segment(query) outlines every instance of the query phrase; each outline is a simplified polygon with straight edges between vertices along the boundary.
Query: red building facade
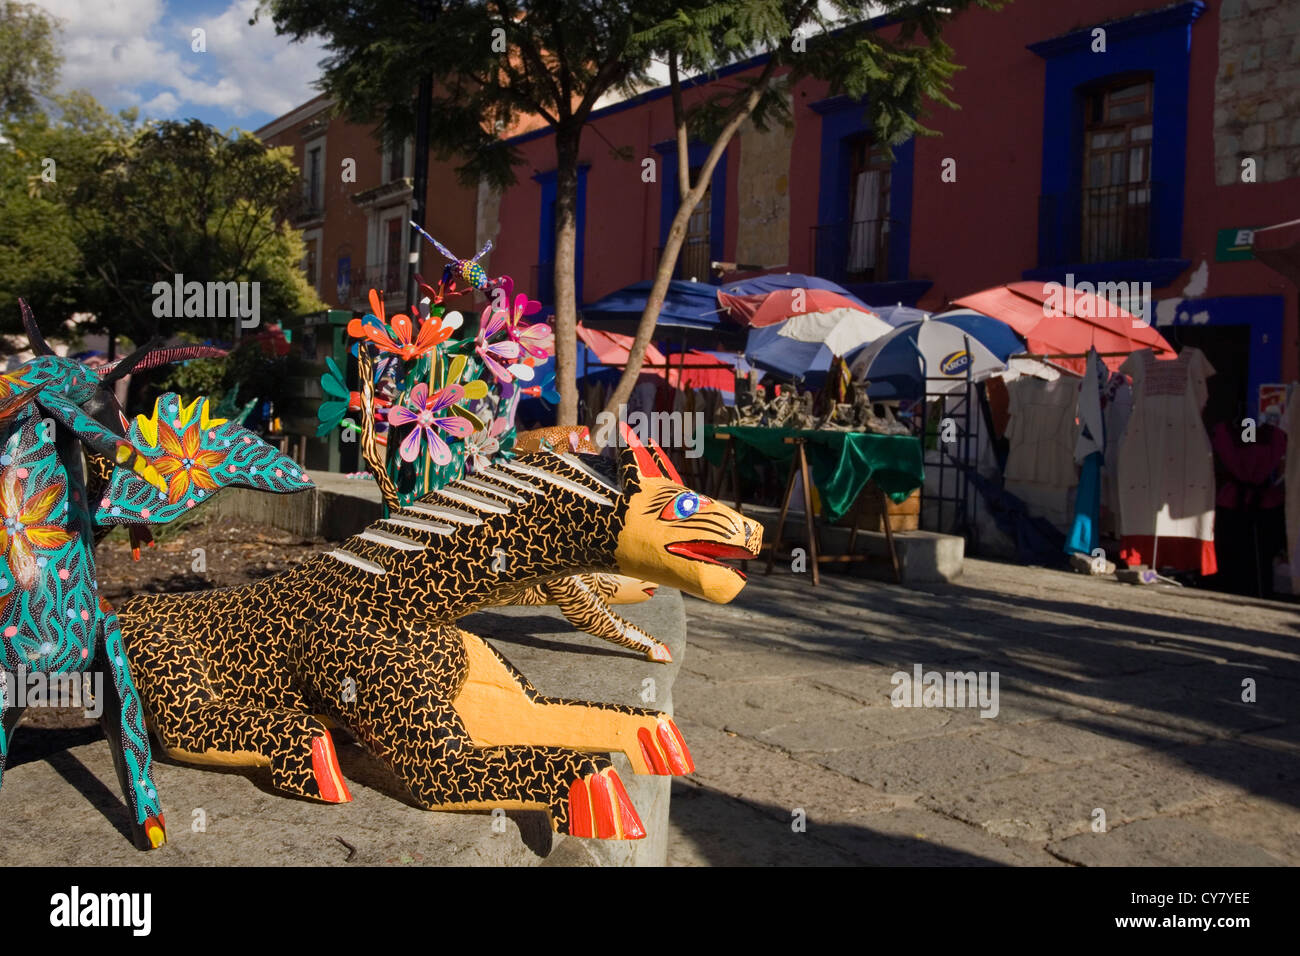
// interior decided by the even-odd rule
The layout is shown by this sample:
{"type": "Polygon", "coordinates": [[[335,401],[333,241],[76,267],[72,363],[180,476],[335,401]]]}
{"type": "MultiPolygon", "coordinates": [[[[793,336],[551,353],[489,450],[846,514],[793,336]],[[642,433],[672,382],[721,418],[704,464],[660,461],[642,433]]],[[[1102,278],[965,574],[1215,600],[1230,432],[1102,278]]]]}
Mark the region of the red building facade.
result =
{"type": "MultiPolygon", "coordinates": [[[[1209,0],[1156,5],[1147,0],[1093,0],[1085,7],[1052,0],[1019,0],[998,13],[971,11],[958,17],[944,35],[962,66],[950,94],[960,110],[937,109],[923,121],[940,134],[897,145],[891,158],[873,138],[863,105],[827,95],[824,84],[802,80],[788,89],[794,125],[763,132],[748,126],[732,142],[691,225],[677,277],[719,282],[711,262],[754,263],[775,271],[816,273],[846,284],[869,302],[938,308],[964,294],[1011,281],[1124,282],[1151,291],[1150,317],[1172,342],[1199,346],[1217,362],[1222,408],[1255,412],[1259,386],[1299,375],[1296,286],[1251,256],[1250,230],[1300,217],[1300,16],[1291,0],[1209,0]]],[[[668,90],[658,89],[596,111],[583,137],[579,191],[578,299],[584,303],[651,276],[676,204],[676,174],[668,90]]],[[[552,135],[545,128],[513,138],[525,159],[517,184],[501,193],[458,189],[447,164],[431,164],[430,230],[456,251],[495,241],[488,270],[512,275],[545,302],[550,299],[556,159],[552,135]]],[[[349,305],[328,294],[346,247],[353,264],[390,270],[384,229],[400,203],[372,139],[360,185],[338,184],[319,222],[303,223],[307,239],[317,238],[318,288],[329,302],[349,305]]],[[[340,156],[362,153],[364,133],[337,120],[327,121],[328,169],[337,183],[340,156]]],[[[309,104],[261,131],[270,141],[302,147],[311,137],[309,104]]],[[[687,88],[687,102],[763,63],[759,58],[687,88]]],[[[690,162],[700,163],[708,147],[695,143],[690,162]]]]}

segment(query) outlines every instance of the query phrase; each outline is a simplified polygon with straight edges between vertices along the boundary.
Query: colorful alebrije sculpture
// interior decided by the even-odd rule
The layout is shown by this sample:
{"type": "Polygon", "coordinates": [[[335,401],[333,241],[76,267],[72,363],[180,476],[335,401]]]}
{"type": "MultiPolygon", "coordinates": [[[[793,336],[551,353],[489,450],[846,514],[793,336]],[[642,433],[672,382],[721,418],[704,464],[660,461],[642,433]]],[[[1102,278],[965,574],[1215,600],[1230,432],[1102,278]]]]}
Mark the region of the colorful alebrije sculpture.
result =
{"type": "MultiPolygon", "coordinates": [[[[24,321],[39,356],[0,377],[1,426],[0,487],[0,639],[4,670],[45,675],[79,673],[106,666],[109,673],[102,719],[118,776],[132,814],[133,840],[141,849],[155,848],[165,842],[165,824],[153,779],[151,755],[142,712],[112,607],[98,595],[93,549],[96,530],[106,524],[145,520],[163,524],[182,512],[156,500],[169,499],[182,471],[192,483],[200,460],[205,468],[216,469],[237,461],[227,448],[216,461],[183,443],[179,461],[135,431],[128,440],[101,421],[119,415],[111,390],[114,379],[144,365],[149,352],[141,349],[115,366],[97,370],[49,354],[26,304],[22,303],[24,321]],[[82,473],[78,443],[118,464],[111,474],[111,491],[92,514],[82,473]],[[170,486],[161,472],[172,473],[170,486]],[[153,507],[137,507],[148,499],[153,507]]],[[[7,706],[0,735],[0,773],[3,769],[9,738],[23,711],[7,706]]],[[[242,458],[234,472],[225,471],[220,484],[249,483],[242,458]]]]}
{"type": "Polygon", "coordinates": [[[500,284],[500,280],[490,279],[479,261],[493,249],[492,241],[487,241],[477,254],[470,259],[462,259],[458,257],[422,228],[412,221],[411,224],[423,238],[431,244],[449,262],[444,268],[439,287],[435,290],[428,286],[421,279],[420,284],[429,291],[436,302],[441,302],[446,295],[463,293],[473,291],[491,291],[500,284]],[[466,287],[458,290],[454,286],[456,277],[464,281],[466,287]]]}
{"type": "MultiPolygon", "coordinates": [[[[357,350],[360,392],[349,391],[342,373],[331,360],[321,382],[325,397],[318,412],[321,435],[341,425],[360,431],[360,448],[389,510],[455,479],[513,455],[512,443],[524,450],[537,450],[549,435],[570,449],[598,453],[585,428],[542,430],[520,445],[514,430],[514,415],[522,390],[515,379],[532,380],[531,362],[549,356],[552,331],[543,324],[524,325],[524,319],[540,311],[540,304],[523,293],[515,295],[513,281],[507,275],[495,283],[507,308],[491,304],[482,312],[479,335],[457,341],[450,336],[464,324],[460,313],[432,309],[430,302],[409,317],[399,313],[387,322],[381,293],[370,291],[372,313],[349,324],[349,335],[363,340],[357,350]],[[383,425],[407,431],[394,460],[383,425]],[[350,410],[361,412],[361,426],[344,419],[350,410]]],[[[502,597],[502,604],[555,605],[576,628],[613,643],[640,651],[650,660],[668,663],[673,659],[668,647],[611,610],[609,604],[649,599],[654,585],[588,575],[542,583],[502,597]]],[[[537,386],[538,395],[546,394],[547,386],[537,386]]]]}
{"type": "Polygon", "coordinates": [[[722,561],[759,555],[761,526],[665,477],[657,449],[625,449],[616,468],[604,458],[546,451],[487,466],[402,507],[344,543],[270,579],[212,593],[134,596],[119,609],[126,642],[151,722],[169,755],[196,763],[269,765],[272,785],[287,793],[339,803],[350,799],[324,719],[341,726],[394,772],[420,806],[429,809],[544,809],[557,831],[577,836],[632,839],[645,830],[607,754],[624,752],[637,774],[684,774],[694,770],[688,750],[672,719],[662,713],[624,706],[544,697],[487,642],[456,627],[459,618],[500,601],[503,593],[562,577],[596,573],[624,573],[674,586],[715,602],[729,602],[744,586],[744,576],[722,561]]]}

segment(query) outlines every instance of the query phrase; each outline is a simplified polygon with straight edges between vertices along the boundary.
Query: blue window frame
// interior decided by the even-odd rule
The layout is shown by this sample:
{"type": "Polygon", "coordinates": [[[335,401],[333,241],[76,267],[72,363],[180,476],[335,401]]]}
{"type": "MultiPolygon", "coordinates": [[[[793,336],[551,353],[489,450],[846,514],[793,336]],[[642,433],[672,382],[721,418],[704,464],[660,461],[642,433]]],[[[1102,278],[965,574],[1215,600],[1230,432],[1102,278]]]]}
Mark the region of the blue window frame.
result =
{"type": "MultiPolygon", "coordinates": [[[[809,104],[821,117],[821,146],[818,203],[818,220],[813,239],[813,272],[836,281],[846,280],[849,259],[853,256],[853,229],[855,153],[860,142],[872,132],[865,103],[845,96],[839,96],[809,104]]],[[[886,282],[850,283],[850,287],[870,300],[913,303],[931,286],[929,281],[909,280],[911,218],[914,171],[914,138],[893,148],[894,160],[890,169],[886,282]]]]}
{"type": "MultiPolygon", "coordinates": [[[[660,249],[665,245],[672,221],[678,209],[679,176],[675,140],[655,144],[654,148],[660,157],[659,163],[661,190],[661,215],[659,237],[660,249]]],[[[709,243],[708,254],[710,262],[723,260],[724,254],[726,196],[728,154],[724,152],[716,165],[710,182],[709,227],[709,243]]],[[[703,165],[711,148],[708,144],[693,142],[688,145],[688,165],[693,170],[703,165]]],[[[717,284],[720,280],[705,263],[695,270],[697,279],[717,284]]],[[[684,268],[687,264],[679,257],[679,268],[684,268]]],[[[682,256],[687,255],[687,248],[683,245],[682,256]]]]}
{"type": "MultiPolygon", "coordinates": [[[[541,185],[541,202],[536,284],[537,288],[529,292],[546,306],[554,307],[554,287],[553,270],[556,248],[556,222],[557,170],[534,175],[533,179],[541,185]]],[[[577,302],[581,305],[583,301],[583,277],[586,216],[585,216],[588,164],[581,164],[578,169],[577,196],[577,221],[575,255],[575,285],[577,302]]]]}
{"type": "Polygon", "coordinates": [[[1207,6],[1202,0],[1187,2],[1088,27],[1028,47],[1046,61],[1042,169],[1039,224],[1039,267],[1023,273],[1029,279],[1059,279],[1068,271],[1079,281],[1118,280],[1149,281],[1157,288],[1168,284],[1190,264],[1181,258],[1191,27],[1207,6]],[[1149,78],[1152,84],[1152,129],[1150,147],[1150,202],[1147,255],[1119,262],[1081,263],[1085,111],[1091,94],[1101,85],[1126,77],[1149,78]],[[1104,36],[1105,48],[1095,50],[1104,36]]]}

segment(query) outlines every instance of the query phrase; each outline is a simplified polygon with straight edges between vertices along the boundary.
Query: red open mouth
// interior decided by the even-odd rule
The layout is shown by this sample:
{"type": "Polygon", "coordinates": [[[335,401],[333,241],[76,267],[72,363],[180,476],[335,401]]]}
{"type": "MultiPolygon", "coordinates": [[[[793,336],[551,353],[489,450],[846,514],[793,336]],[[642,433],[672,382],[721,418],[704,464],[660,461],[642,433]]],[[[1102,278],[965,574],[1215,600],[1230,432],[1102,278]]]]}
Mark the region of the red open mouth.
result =
{"type": "Polygon", "coordinates": [[[666,550],[671,553],[691,559],[728,568],[741,577],[746,578],[744,573],[723,563],[720,559],[737,560],[752,560],[756,556],[747,548],[710,541],[679,541],[666,545],[666,550]]]}
{"type": "Polygon", "coordinates": [[[653,598],[657,590],[657,586],[649,586],[642,589],[647,596],[653,598]]]}

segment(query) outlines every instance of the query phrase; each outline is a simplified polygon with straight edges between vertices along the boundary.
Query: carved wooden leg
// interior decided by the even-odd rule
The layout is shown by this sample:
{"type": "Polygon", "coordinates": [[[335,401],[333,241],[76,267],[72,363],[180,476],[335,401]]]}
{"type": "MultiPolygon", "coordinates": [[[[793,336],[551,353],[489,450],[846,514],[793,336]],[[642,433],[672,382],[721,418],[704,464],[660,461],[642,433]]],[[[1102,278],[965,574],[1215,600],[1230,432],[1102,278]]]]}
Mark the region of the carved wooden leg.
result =
{"type": "Polygon", "coordinates": [[[467,675],[465,646],[456,628],[447,625],[411,635],[406,642],[369,637],[362,650],[347,639],[321,638],[305,647],[302,673],[328,676],[329,685],[308,687],[311,704],[342,724],[397,775],[421,807],[428,809],[531,809],[547,811],[556,831],[583,836],[629,839],[643,837],[644,829],[607,756],[575,752],[576,748],[537,746],[480,747],[470,736],[452,703],[467,675]],[[356,693],[338,694],[334,685],[345,679],[356,693]]]}
{"type": "Polygon", "coordinates": [[[672,718],[663,713],[619,705],[545,697],[484,640],[460,630],[468,664],[468,674],[453,704],[472,741],[479,746],[518,744],[561,747],[588,752],[623,752],[637,774],[685,775],[695,770],[689,751],[672,718]]]}
{"type": "Polygon", "coordinates": [[[551,747],[515,746],[483,749],[468,747],[455,754],[446,751],[433,761],[434,770],[407,778],[404,770],[394,767],[421,806],[431,810],[533,809],[547,812],[553,829],[567,835],[607,839],[639,839],[645,836],[644,826],[616,771],[604,756],[551,747]]]}
{"type": "Polygon", "coordinates": [[[617,645],[634,649],[644,654],[647,659],[666,663],[672,660],[671,653],[665,645],[613,611],[604,599],[585,584],[579,575],[545,583],[543,587],[551,601],[555,603],[570,623],[580,630],[617,645]]]}
{"type": "Polygon", "coordinates": [[[175,759],[200,765],[269,767],[272,786],[281,791],[333,803],[349,802],[352,798],[345,783],[329,731],[318,718],[294,708],[269,708],[220,698],[208,682],[206,661],[196,653],[192,642],[166,635],[133,639],[131,658],[150,720],[167,754],[175,759]]]}
{"type": "Polygon", "coordinates": [[[118,779],[132,814],[133,840],[137,848],[144,850],[157,848],[165,842],[165,822],[153,777],[152,759],[141,701],[128,666],[126,653],[116,617],[107,601],[100,600],[101,621],[94,664],[103,668],[110,679],[103,682],[104,698],[101,723],[110,747],[118,779]]]}
{"type": "MultiPolygon", "coordinates": [[[[2,782],[3,773],[7,760],[9,743],[17,724],[26,708],[22,707],[10,706],[10,702],[6,700],[3,710],[3,718],[0,722],[0,782],[2,782]]],[[[0,693],[5,689],[0,684],[0,693]]]]}

